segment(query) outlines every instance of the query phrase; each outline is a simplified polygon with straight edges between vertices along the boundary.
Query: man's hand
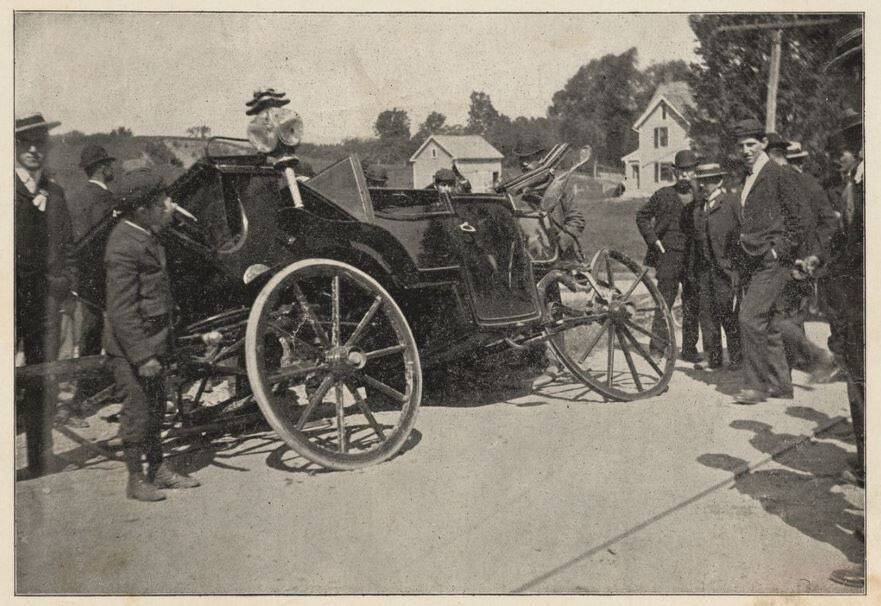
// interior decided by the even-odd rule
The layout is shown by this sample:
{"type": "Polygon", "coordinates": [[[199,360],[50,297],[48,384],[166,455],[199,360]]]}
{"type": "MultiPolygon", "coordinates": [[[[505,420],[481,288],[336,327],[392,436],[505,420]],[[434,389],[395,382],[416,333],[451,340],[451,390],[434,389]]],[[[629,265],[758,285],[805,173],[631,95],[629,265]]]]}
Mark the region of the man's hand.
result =
{"type": "Polygon", "coordinates": [[[155,358],[151,358],[139,366],[138,372],[141,377],[150,378],[158,376],[162,369],[161,363],[155,358]]]}
{"type": "Polygon", "coordinates": [[[558,241],[561,251],[568,251],[574,249],[576,246],[576,242],[574,238],[569,234],[565,232],[561,232],[558,237],[558,241]]]}
{"type": "Polygon", "coordinates": [[[662,242],[659,240],[655,240],[655,245],[662,254],[666,253],[665,247],[664,247],[662,242]]]}
{"type": "Polygon", "coordinates": [[[804,259],[799,259],[794,262],[795,267],[791,271],[792,277],[797,280],[803,280],[811,278],[820,265],[819,257],[812,255],[804,259]]]}

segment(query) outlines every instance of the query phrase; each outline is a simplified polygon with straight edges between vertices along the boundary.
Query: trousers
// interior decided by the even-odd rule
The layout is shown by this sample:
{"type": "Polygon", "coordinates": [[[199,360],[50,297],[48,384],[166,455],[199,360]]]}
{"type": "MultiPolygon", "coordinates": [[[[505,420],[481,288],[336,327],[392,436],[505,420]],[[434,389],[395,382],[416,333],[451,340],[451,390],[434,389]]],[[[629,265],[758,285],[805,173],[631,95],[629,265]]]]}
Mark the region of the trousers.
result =
{"type": "Polygon", "coordinates": [[[138,370],[123,358],[113,357],[111,363],[115,382],[122,396],[122,407],[120,413],[120,424],[119,437],[125,443],[142,445],[146,448],[149,461],[152,451],[154,458],[158,447],[161,461],[161,427],[165,409],[164,384],[162,377],[145,378],[138,375],[138,370]]]}
{"type": "Polygon", "coordinates": [[[743,289],[739,317],[742,340],[744,371],[744,387],[765,393],[772,392],[792,392],[791,372],[787,362],[783,339],[780,328],[783,310],[782,294],[789,279],[789,270],[777,260],[770,257],[770,253],[758,258],[752,258],[745,261],[741,273],[743,289]]]}
{"type": "MultiPolygon", "coordinates": [[[[662,277],[657,279],[657,287],[671,312],[681,283],[682,289],[682,351],[689,353],[696,351],[699,334],[699,295],[695,282],[689,277],[662,277]]],[[[666,327],[663,315],[659,309],[655,314],[652,326],[652,333],[661,337],[668,338],[666,327]]],[[[654,350],[663,350],[663,343],[652,342],[650,347],[654,350]]]]}
{"type": "Polygon", "coordinates": [[[740,363],[742,355],[740,330],[735,302],[734,286],[728,276],[715,266],[707,265],[698,270],[698,283],[700,306],[699,314],[700,320],[700,328],[704,352],[707,357],[707,363],[712,367],[722,366],[723,361],[722,332],[724,330],[730,363],[740,363]]]}

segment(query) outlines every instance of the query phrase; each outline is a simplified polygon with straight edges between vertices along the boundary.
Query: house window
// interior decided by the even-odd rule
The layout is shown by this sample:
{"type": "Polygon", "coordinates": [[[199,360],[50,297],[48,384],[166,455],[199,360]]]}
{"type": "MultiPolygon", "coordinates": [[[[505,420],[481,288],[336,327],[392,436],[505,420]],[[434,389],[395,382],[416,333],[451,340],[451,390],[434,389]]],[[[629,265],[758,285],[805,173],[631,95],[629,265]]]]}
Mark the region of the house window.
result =
{"type": "Polygon", "coordinates": [[[665,103],[661,103],[661,110],[662,120],[666,120],[667,118],[667,108],[665,103]]]}
{"type": "Polygon", "coordinates": [[[499,181],[500,173],[497,171],[493,171],[492,174],[492,187],[494,188],[498,185],[499,181]]]}
{"type": "Polygon", "coordinates": [[[655,182],[672,182],[674,179],[672,164],[668,163],[655,163],[655,182]]]}
{"type": "Polygon", "coordinates": [[[668,146],[668,131],[667,127],[656,127],[654,130],[654,148],[664,148],[668,146]]]}
{"type": "Polygon", "coordinates": [[[432,148],[431,151],[431,158],[436,159],[437,157],[437,150],[436,148],[432,148]]]}

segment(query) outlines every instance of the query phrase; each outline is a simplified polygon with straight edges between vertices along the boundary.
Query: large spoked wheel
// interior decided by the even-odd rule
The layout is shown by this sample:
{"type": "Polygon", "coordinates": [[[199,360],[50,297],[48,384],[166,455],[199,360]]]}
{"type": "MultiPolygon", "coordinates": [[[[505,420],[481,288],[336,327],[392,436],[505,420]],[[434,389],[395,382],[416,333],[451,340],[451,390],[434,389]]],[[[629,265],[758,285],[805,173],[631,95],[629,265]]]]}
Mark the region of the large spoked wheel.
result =
{"type": "Polygon", "coordinates": [[[352,470],[380,462],[394,455],[404,444],[413,427],[421,398],[421,368],[415,341],[403,313],[385,289],[369,275],[343,262],[314,258],[294,263],[277,273],[261,290],[249,314],[245,340],[247,373],[256,400],[270,425],[294,451],[312,462],[332,469],[352,470]]]}
{"type": "Polygon", "coordinates": [[[580,288],[574,294],[561,284],[558,295],[548,288],[547,305],[551,319],[576,325],[549,339],[550,346],[560,360],[574,376],[606,398],[621,401],[630,401],[653,396],[665,391],[674,370],[677,349],[672,315],[656,286],[647,275],[648,270],[618,251],[602,249],[593,257],[587,277],[580,268],[569,272],[580,288]],[[579,317],[592,319],[589,323],[579,322],[579,317]]]}

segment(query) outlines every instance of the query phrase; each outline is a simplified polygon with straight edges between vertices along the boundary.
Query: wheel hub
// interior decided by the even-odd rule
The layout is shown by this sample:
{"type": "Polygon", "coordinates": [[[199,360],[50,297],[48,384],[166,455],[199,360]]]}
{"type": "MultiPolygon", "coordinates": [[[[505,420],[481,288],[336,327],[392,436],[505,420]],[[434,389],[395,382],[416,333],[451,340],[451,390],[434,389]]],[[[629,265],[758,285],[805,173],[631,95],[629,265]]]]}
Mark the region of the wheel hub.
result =
{"type": "Polygon", "coordinates": [[[331,372],[338,376],[350,375],[353,371],[363,368],[367,362],[367,357],[362,351],[348,347],[337,346],[329,349],[325,355],[325,361],[328,365],[331,372]]]}

